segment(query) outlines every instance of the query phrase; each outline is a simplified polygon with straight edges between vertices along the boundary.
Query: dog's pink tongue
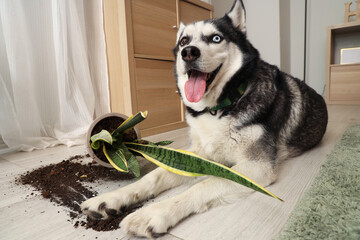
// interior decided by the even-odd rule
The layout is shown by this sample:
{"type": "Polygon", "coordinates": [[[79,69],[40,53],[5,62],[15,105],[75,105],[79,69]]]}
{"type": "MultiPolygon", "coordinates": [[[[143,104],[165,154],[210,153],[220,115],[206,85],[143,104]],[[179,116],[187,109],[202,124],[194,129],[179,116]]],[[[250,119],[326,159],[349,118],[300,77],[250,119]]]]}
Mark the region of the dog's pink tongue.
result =
{"type": "Polygon", "coordinates": [[[206,88],[206,83],[207,73],[200,72],[195,70],[192,70],[189,80],[185,83],[185,93],[186,97],[189,102],[199,102],[202,98],[205,92],[206,88]]]}

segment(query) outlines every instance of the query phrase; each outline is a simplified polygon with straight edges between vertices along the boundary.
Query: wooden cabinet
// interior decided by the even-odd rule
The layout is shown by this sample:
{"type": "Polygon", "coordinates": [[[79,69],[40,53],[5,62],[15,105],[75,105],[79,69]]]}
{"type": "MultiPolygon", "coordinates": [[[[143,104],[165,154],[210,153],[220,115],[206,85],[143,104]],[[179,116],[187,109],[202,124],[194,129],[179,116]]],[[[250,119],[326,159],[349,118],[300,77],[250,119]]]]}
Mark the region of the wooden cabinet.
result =
{"type": "Polygon", "coordinates": [[[213,14],[213,6],[199,0],[104,0],[104,24],[107,49],[108,69],[110,92],[111,111],[131,115],[139,111],[149,110],[148,119],[139,125],[142,136],[146,136],[180,128],[186,126],[184,115],[184,107],[177,92],[176,83],[174,76],[174,58],[172,50],[175,45],[177,30],[181,20],[185,23],[212,18],[213,14]]]}
{"type": "Polygon", "coordinates": [[[326,102],[329,104],[360,104],[360,63],[346,64],[340,64],[341,50],[343,48],[360,47],[360,22],[353,22],[351,23],[343,24],[329,27],[328,30],[327,57],[326,94],[326,102]]]}
{"type": "Polygon", "coordinates": [[[137,57],[141,57],[145,55],[160,58],[172,58],[173,55],[171,50],[173,47],[176,40],[177,24],[176,0],[133,0],[131,2],[131,8],[133,32],[134,52],[137,57]]]}
{"type": "Polygon", "coordinates": [[[181,20],[184,24],[188,24],[192,22],[197,21],[208,19],[210,18],[209,15],[209,10],[205,8],[203,8],[196,6],[193,2],[183,1],[179,1],[179,6],[180,22],[181,20]]]}
{"type": "Polygon", "coordinates": [[[145,109],[149,111],[148,119],[142,123],[140,127],[143,129],[148,129],[171,124],[178,123],[183,121],[182,110],[182,105],[178,95],[176,93],[177,89],[173,74],[173,62],[169,61],[165,61],[136,58],[135,61],[135,76],[137,89],[136,90],[136,94],[138,109],[145,109]]]}

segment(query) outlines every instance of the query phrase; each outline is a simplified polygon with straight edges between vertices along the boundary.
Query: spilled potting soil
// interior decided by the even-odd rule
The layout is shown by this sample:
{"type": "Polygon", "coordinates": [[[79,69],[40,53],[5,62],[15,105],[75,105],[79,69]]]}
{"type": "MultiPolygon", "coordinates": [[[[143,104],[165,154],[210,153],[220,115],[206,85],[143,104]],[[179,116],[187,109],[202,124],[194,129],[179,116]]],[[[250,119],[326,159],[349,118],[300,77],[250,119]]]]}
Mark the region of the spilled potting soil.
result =
{"type": "Polygon", "coordinates": [[[56,204],[67,208],[69,212],[69,217],[75,228],[80,227],[91,228],[97,231],[107,231],[114,230],[119,228],[119,224],[124,217],[135,210],[135,208],[130,209],[126,212],[119,216],[114,217],[108,220],[93,220],[87,217],[86,221],[80,220],[83,215],[81,212],[80,204],[87,199],[99,194],[90,187],[87,187],[82,183],[87,182],[93,182],[97,180],[110,180],[115,181],[128,180],[134,178],[134,176],[130,174],[123,174],[114,169],[104,167],[92,162],[93,163],[84,164],[82,160],[91,156],[88,155],[75,155],[57,164],[53,164],[41,167],[32,171],[29,171],[17,178],[16,183],[24,185],[30,185],[40,192],[43,197],[56,204]]]}

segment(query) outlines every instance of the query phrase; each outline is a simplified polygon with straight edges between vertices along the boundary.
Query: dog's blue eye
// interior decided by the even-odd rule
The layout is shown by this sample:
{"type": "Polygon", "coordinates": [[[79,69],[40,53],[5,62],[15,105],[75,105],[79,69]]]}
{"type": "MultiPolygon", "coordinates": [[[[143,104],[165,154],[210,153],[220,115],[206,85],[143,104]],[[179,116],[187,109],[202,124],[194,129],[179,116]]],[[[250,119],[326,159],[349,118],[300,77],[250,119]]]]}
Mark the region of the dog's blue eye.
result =
{"type": "Polygon", "coordinates": [[[212,41],[215,43],[219,43],[223,40],[222,39],[219,35],[215,35],[212,37],[212,41]]]}

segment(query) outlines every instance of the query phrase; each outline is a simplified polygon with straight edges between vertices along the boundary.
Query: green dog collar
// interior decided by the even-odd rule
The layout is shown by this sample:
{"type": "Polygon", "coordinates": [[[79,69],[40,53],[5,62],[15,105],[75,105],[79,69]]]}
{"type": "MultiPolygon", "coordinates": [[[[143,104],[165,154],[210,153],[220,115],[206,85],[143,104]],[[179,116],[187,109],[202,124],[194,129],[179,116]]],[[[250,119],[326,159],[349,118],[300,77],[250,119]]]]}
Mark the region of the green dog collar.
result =
{"type": "MultiPolygon", "coordinates": [[[[207,109],[210,111],[208,112],[213,112],[213,113],[220,109],[227,107],[233,104],[233,103],[229,97],[227,97],[217,105],[214,107],[207,109]]],[[[246,89],[247,83],[245,82],[239,86],[237,90],[240,95],[239,98],[243,95],[246,89]]]]}

